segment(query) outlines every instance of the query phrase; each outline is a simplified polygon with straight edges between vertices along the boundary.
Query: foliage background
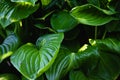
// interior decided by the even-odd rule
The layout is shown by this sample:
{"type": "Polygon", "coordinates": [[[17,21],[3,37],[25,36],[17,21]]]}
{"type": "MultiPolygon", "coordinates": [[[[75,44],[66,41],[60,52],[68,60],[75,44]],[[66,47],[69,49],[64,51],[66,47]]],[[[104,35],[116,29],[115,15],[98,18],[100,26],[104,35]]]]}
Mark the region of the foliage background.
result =
{"type": "Polygon", "coordinates": [[[0,0],[0,58],[0,79],[6,80],[67,80],[119,80],[120,72],[120,14],[120,0],[0,0]]]}

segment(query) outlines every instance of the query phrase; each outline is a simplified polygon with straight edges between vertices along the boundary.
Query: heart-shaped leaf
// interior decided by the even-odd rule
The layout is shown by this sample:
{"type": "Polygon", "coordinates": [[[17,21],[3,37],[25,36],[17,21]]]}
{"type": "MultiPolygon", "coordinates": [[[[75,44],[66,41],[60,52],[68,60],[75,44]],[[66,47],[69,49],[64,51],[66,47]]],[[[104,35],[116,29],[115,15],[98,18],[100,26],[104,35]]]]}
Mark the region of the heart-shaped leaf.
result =
{"type": "Polygon", "coordinates": [[[40,76],[41,75],[47,70],[48,70],[51,65],[52,65],[54,61],[57,56],[58,50],[59,52],[60,45],[63,39],[63,33],[58,33],[60,34],[52,34],[43,36],[39,38],[38,39],[36,43],[36,46],[30,43],[28,43],[19,48],[11,57],[11,62],[18,71],[24,76],[28,79],[32,79],[33,80],[40,76]]]}
{"type": "Polygon", "coordinates": [[[61,12],[55,13],[53,14],[51,18],[51,22],[52,28],[59,32],[63,32],[73,29],[78,23],[78,21],[73,18],[68,12],[64,11],[59,11],[61,12]]]}
{"type": "Polygon", "coordinates": [[[20,44],[20,40],[19,39],[16,35],[12,34],[8,36],[0,46],[0,62],[4,60],[6,58],[13,54],[13,52],[17,49],[20,44]]]}
{"type": "Polygon", "coordinates": [[[100,26],[105,24],[113,20],[115,19],[111,16],[109,15],[114,14],[109,12],[111,11],[103,10],[93,5],[89,4],[85,4],[85,5],[74,7],[71,11],[71,15],[81,23],[84,24],[94,26],[100,26]]]}
{"type": "Polygon", "coordinates": [[[26,18],[31,14],[37,10],[39,6],[38,5],[34,5],[34,6],[30,4],[20,3],[21,2],[14,3],[16,2],[11,2],[8,0],[0,0],[0,23],[2,26],[4,28],[11,24],[11,23],[16,22],[22,19],[26,18]]]}

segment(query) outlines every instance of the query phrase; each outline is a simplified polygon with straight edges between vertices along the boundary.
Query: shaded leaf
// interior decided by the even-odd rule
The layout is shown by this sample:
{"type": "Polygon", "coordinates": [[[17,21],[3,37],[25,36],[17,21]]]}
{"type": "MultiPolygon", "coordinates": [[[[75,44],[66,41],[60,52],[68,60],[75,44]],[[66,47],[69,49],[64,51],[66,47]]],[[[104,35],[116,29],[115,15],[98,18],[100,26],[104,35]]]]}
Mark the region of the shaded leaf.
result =
{"type": "Polygon", "coordinates": [[[31,14],[37,10],[39,6],[38,5],[34,5],[34,6],[30,4],[21,3],[17,2],[18,3],[7,1],[9,0],[0,0],[0,23],[2,26],[4,28],[11,24],[11,23],[16,22],[22,19],[26,18],[31,14]]]}
{"type": "Polygon", "coordinates": [[[59,52],[60,45],[63,39],[63,33],[58,33],[60,34],[51,34],[43,36],[39,38],[38,39],[36,43],[36,46],[30,43],[28,43],[19,48],[11,57],[11,62],[18,71],[24,76],[28,79],[35,79],[40,76],[47,70],[48,70],[51,65],[52,65],[54,61],[57,56],[58,50],[59,52]]]}
{"type": "Polygon", "coordinates": [[[0,63],[2,61],[13,54],[13,52],[17,49],[20,44],[20,40],[19,39],[16,35],[12,34],[8,36],[3,42],[0,46],[0,63]]]}
{"type": "Polygon", "coordinates": [[[85,80],[89,80],[85,75],[85,73],[84,75],[82,71],[71,71],[69,77],[70,80],[82,80],[80,79],[85,80]]]}
{"type": "Polygon", "coordinates": [[[51,18],[51,24],[52,28],[59,32],[63,32],[68,31],[74,28],[78,23],[68,12],[64,11],[59,11],[61,12],[55,13],[53,14],[51,18]]]}
{"type": "Polygon", "coordinates": [[[82,65],[82,64],[87,62],[87,61],[91,62],[87,65],[85,66],[89,66],[91,65],[93,66],[89,68],[89,70],[95,68],[96,64],[97,61],[98,63],[96,55],[97,56],[98,56],[94,51],[96,50],[92,49],[94,50],[93,52],[89,50],[91,52],[77,53],[79,54],[70,51],[70,50],[67,49],[63,47],[63,49],[62,47],[55,61],[51,67],[46,73],[47,79],[50,80],[60,80],[71,70],[77,68],[82,65]]]}
{"type": "Polygon", "coordinates": [[[6,74],[0,74],[0,80],[20,80],[16,75],[8,73],[4,73],[6,74]]]}
{"type": "Polygon", "coordinates": [[[100,26],[105,24],[115,19],[111,16],[109,15],[114,14],[112,12],[105,10],[99,8],[90,4],[85,4],[85,5],[74,7],[71,11],[71,15],[81,23],[84,24],[94,26],[100,26]]]}

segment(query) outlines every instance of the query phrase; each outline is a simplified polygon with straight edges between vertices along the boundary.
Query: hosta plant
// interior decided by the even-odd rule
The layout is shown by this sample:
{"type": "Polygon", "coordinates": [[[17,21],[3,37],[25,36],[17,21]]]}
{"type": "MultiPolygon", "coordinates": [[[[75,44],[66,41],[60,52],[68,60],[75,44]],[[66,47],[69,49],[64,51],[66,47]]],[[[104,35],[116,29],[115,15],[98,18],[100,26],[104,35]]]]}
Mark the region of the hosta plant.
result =
{"type": "Polygon", "coordinates": [[[120,26],[120,5],[119,7],[120,1],[118,0],[0,0],[0,80],[119,80],[120,74],[120,26]]]}

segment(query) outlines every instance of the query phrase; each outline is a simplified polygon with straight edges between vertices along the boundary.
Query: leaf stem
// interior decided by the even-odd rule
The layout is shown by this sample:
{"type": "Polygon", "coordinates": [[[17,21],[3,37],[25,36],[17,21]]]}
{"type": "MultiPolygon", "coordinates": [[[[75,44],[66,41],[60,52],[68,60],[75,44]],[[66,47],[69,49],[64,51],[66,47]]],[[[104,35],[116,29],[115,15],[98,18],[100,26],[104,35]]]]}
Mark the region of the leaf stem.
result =
{"type": "Polygon", "coordinates": [[[97,39],[97,26],[95,26],[95,34],[94,39],[97,39]]]}
{"type": "Polygon", "coordinates": [[[107,31],[105,29],[104,35],[103,33],[102,39],[104,39],[106,35],[107,31]]]}

